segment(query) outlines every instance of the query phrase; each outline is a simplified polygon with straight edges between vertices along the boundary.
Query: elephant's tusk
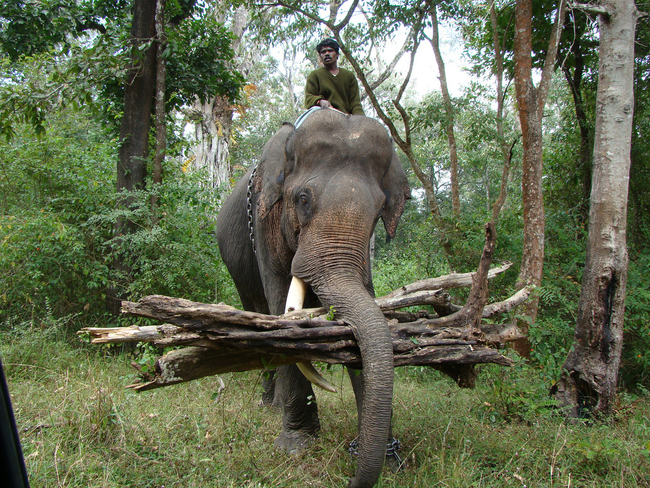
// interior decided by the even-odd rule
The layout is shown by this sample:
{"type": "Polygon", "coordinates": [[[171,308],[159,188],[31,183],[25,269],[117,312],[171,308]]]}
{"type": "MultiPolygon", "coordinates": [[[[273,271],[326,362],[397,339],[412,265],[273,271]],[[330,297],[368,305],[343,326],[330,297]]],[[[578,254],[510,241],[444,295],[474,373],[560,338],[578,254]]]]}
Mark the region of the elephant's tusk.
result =
{"type": "Polygon", "coordinates": [[[307,291],[308,286],[303,279],[293,276],[288,293],[285,308],[285,314],[291,311],[300,310],[303,308],[304,301],[307,291]]]}
{"type": "MultiPolygon", "coordinates": [[[[303,280],[294,276],[291,283],[287,296],[285,308],[285,313],[302,309],[308,286],[303,280]]],[[[296,363],[299,369],[308,380],[317,386],[327,391],[335,393],[337,392],[336,388],[324,378],[319,373],[310,362],[305,361],[296,363]]]]}
{"type": "Polygon", "coordinates": [[[303,374],[310,382],[319,387],[325,390],[333,393],[337,393],[336,388],[323,377],[314,367],[311,362],[307,361],[299,362],[298,361],[297,365],[300,370],[303,374]]]}

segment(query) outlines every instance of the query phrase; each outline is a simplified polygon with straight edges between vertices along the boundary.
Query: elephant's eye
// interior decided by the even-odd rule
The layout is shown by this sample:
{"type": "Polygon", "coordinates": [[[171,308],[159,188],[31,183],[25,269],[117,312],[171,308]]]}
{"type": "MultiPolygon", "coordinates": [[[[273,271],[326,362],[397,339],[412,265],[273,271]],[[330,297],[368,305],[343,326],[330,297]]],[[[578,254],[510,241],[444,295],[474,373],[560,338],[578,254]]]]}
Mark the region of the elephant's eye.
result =
{"type": "Polygon", "coordinates": [[[301,193],[299,196],[299,200],[302,205],[304,206],[308,206],[309,204],[309,199],[307,194],[305,193],[301,193]]]}

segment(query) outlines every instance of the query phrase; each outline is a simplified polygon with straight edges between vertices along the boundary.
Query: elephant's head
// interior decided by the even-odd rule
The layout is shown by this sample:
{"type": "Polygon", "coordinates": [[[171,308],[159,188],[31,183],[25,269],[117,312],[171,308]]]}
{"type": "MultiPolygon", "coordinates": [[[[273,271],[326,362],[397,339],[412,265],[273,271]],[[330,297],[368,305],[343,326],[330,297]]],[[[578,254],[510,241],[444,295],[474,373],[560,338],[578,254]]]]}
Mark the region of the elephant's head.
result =
{"type": "Polygon", "coordinates": [[[350,486],[372,486],[378,479],[384,462],[391,415],[393,380],[393,355],[391,337],[385,318],[375,302],[370,270],[369,242],[378,219],[382,217],[388,236],[394,236],[398,222],[410,193],[406,177],[386,129],[375,120],[361,116],[346,116],[331,110],[321,110],[312,115],[295,131],[287,129],[285,156],[281,162],[261,164],[259,215],[263,219],[279,220],[283,251],[291,260],[291,274],[307,282],[325,307],[334,307],[338,316],[352,325],[361,351],[364,372],[365,388],[359,440],[359,453],[357,473],[350,486]]]}

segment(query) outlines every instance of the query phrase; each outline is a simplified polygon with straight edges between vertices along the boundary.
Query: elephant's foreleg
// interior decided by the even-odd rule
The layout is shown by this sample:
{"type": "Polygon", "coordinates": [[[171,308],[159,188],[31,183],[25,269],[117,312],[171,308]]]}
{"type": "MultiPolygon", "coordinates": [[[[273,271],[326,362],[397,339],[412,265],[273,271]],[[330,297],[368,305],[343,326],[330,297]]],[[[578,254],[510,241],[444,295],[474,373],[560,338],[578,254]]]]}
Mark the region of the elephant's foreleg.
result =
{"type": "Polygon", "coordinates": [[[282,430],[275,442],[275,446],[282,449],[291,454],[297,453],[309,445],[310,441],[317,435],[320,429],[316,399],[311,384],[295,365],[279,366],[276,382],[276,401],[280,400],[284,406],[282,424],[282,430]]]}
{"type": "Polygon", "coordinates": [[[276,385],[276,370],[274,369],[269,371],[265,371],[262,378],[262,387],[263,391],[262,396],[261,405],[266,407],[275,406],[281,406],[280,400],[274,401],[275,397],[276,385]]]}

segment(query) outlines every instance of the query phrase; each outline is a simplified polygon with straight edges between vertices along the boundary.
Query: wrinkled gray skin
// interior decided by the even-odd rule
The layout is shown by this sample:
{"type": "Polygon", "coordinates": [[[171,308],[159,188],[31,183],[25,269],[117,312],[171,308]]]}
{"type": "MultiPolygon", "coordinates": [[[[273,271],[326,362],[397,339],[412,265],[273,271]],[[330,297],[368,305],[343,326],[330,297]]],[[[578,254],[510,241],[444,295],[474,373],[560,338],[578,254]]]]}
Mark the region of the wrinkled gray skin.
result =
{"type": "MultiPolygon", "coordinates": [[[[247,189],[250,171],[239,183],[220,211],[218,219],[218,243],[223,259],[235,282],[245,310],[282,315],[292,275],[296,275],[311,286],[312,300],[305,306],[321,305],[334,308],[338,317],[353,325],[362,355],[363,373],[359,379],[352,373],[359,412],[359,453],[356,476],[349,481],[351,487],[371,487],[376,483],[383,467],[390,430],[393,389],[393,356],[391,338],[385,318],[375,303],[370,269],[369,241],[380,216],[389,235],[394,236],[398,222],[410,193],[405,173],[398,160],[388,133],[377,121],[361,116],[344,115],[332,110],[321,110],[309,116],[297,130],[287,123],[268,142],[263,151],[254,181],[252,194],[253,224],[256,252],[252,249],[247,213],[247,189]]],[[[319,430],[318,412],[311,385],[293,365],[279,368],[275,395],[283,404],[283,428],[275,444],[289,452],[295,452],[305,445],[319,430]]]]}

